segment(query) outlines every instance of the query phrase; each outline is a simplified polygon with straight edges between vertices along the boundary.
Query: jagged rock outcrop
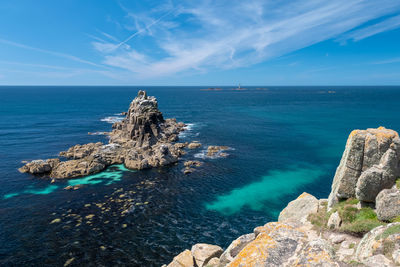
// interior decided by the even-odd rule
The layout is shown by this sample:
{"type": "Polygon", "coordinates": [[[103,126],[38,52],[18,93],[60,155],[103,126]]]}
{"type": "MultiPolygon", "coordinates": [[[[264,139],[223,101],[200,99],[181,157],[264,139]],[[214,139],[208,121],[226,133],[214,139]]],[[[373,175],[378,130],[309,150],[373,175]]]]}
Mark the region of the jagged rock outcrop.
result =
{"type": "Polygon", "coordinates": [[[178,140],[178,134],[184,130],[185,124],[176,122],[176,119],[164,119],[162,114],[158,109],[158,104],[156,98],[151,96],[147,96],[146,91],[139,91],[137,96],[131,103],[128,111],[124,120],[113,124],[113,130],[109,135],[110,137],[109,144],[104,144],[100,142],[73,146],[66,151],[60,153],[60,157],[70,159],[66,161],[60,161],[59,159],[39,160],[29,162],[19,169],[22,172],[26,172],[34,174],[47,174],[53,178],[72,178],[80,176],[84,176],[102,171],[108,166],[114,164],[125,164],[126,167],[132,169],[142,169],[163,166],[177,162],[180,156],[184,154],[183,149],[187,144],[173,143],[178,140]]]}
{"type": "Polygon", "coordinates": [[[139,91],[138,95],[131,103],[126,116],[121,122],[117,122],[113,124],[113,130],[110,134],[110,143],[124,143],[129,141],[131,146],[136,147],[147,147],[152,146],[160,142],[177,141],[177,136],[184,126],[184,123],[177,123],[175,119],[170,119],[164,120],[162,113],[158,110],[158,103],[156,98],[152,96],[147,96],[146,91],[139,91]]]}
{"type": "Polygon", "coordinates": [[[23,173],[42,174],[50,172],[60,161],[57,157],[52,159],[42,160],[34,160],[25,164],[24,166],[18,169],[19,171],[23,173]]]}
{"type": "Polygon", "coordinates": [[[355,130],[351,133],[347,141],[345,150],[335,175],[332,186],[332,190],[328,199],[328,207],[330,208],[341,199],[356,198],[364,202],[370,202],[374,203],[378,193],[384,189],[391,188],[400,174],[400,141],[398,133],[392,130],[380,127],[376,129],[355,130]]]}

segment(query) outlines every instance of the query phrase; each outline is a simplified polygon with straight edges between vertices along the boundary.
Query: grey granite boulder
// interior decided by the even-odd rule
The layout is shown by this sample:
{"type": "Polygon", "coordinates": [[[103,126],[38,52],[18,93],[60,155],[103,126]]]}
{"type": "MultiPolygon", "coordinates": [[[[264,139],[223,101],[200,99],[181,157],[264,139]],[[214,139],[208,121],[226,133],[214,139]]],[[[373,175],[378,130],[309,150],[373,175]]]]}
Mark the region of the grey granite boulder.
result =
{"type": "Polygon", "coordinates": [[[392,188],[394,189],[386,189],[381,191],[378,195],[376,199],[376,212],[379,220],[388,221],[398,216],[400,216],[400,190],[396,188],[392,188]]]}
{"type": "Polygon", "coordinates": [[[216,257],[220,257],[223,252],[222,248],[216,245],[205,244],[203,243],[198,243],[200,244],[196,244],[192,247],[191,252],[195,261],[196,266],[201,267],[206,266],[209,261],[213,258],[216,257]]]}
{"type": "Polygon", "coordinates": [[[194,260],[191,251],[186,249],[186,250],[182,252],[173,259],[173,261],[166,267],[194,267],[194,260]]]}
{"type": "Polygon", "coordinates": [[[391,187],[399,174],[400,176],[400,140],[397,132],[383,127],[376,128],[378,129],[355,130],[350,134],[346,144],[346,147],[332,183],[332,189],[328,199],[328,209],[337,203],[340,199],[357,198],[365,202],[374,202],[377,195],[381,190],[391,187]]]}
{"type": "Polygon", "coordinates": [[[283,209],[279,216],[278,220],[279,222],[298,221],[303,221],[307,218],[309,214],[317,212],[319,207],[319,203],[318,199],[308,193],[304,192],[296,199],[290,202],[287,207],[283,209]]]}

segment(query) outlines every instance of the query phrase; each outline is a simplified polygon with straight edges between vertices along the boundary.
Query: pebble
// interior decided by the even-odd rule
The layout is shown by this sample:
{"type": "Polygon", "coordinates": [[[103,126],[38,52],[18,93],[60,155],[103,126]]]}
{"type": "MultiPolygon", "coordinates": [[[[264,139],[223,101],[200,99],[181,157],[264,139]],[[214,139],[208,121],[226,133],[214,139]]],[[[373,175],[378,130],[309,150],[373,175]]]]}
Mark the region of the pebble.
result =
{"type": "Polygon", "coordinates": [[[75,259],[75,257],[69,259],[64,263],[64,267],[70,265],[75,259]]]}
{"type": "Polygon", "coordinates": [[[90,214],[84,217],[89,220],[93,218],[95,215],[94,214],[90,214]]]}
{"type": "Polygon", "coordinates": [[[53,220],[50,222],[50,224],[59,223],[61,222],[61,219],[59,218],[57,218],[53,220]]]}

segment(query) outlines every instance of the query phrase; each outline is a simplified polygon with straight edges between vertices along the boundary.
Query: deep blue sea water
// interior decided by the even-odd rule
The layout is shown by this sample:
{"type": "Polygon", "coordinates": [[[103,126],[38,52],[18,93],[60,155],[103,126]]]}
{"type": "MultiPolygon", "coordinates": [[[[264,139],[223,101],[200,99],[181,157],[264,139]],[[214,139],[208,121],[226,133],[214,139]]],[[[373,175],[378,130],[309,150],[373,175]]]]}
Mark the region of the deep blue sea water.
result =
{"type": "MultiPolygon", "coordinates": [[[[400,131],[399,103],[400,99],[400,87],[261,87],[250,87],[240,92],[227,87],[220,91],[203,91],[204,87],[0,87],[0,266],[63,266],[68,259],[72,265],[99,266],[123,265],[140,266],[159,266],[172,260],[173,256],[199,242],[217,244],[224,247],[241,234],[252,232],[254,227],[276,219],[280,211],[290,201],[305,191],[324,199],[329,193],[332,179],[344,148],[347,137],[351,130],[382,126],[400,131]],[[114,166],[100,174],[86,178],[52,183],[47,179],[19,173],[17,169],[26,160],[54,157],[61,151],[78,143],[107,141],[105,136],[87,134],[110,130],[111,124],[105,119],[126,110],[139,89],[145,89],[158,98],[160,109],[166,118],[174,117],[190,125],[190,129],[181,136],[181,141],[198,140],[204,145],[226,145],[233,148],[227,158],[203,159],[204,165],[190,175],[182,175],[183,164],[145,171],[129,171],[120,166],[114,166]],[[86,183],[80,190],[64,190],[64,186],[86,183]],[[132,202],[135,208],[126,214],[120,213],[132,202]],[[60,223],[50,223],[59,217],[60,223]]],[[[202,156],[201,150],[188,153],[184,159],[202,156]]]]}

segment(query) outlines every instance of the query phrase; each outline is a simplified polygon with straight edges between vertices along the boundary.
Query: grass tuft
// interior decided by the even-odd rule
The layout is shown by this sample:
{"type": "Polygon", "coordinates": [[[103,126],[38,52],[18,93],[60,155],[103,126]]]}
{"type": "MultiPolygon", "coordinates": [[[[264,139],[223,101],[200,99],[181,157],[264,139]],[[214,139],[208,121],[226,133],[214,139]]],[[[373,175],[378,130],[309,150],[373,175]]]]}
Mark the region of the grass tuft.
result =
{"type": "Polygon", "coordinates": [[[342,221],[340,228],[336,230],[357,236],[361,236],[368,232],[374,228],[381,225],[385,225],[385,223],[378,220],[377,216],[373,209],[369,207],[364,207],[359,210],[356,206],[360,201],[356,199],[348,199],[340,202],[333,207],[329,213],[326,209],[320,209],[316,214],[310,214],[308,218],[311,223],[320,231],[327,229],[327,223],[331,214],[337,211],[342,221]]]}

